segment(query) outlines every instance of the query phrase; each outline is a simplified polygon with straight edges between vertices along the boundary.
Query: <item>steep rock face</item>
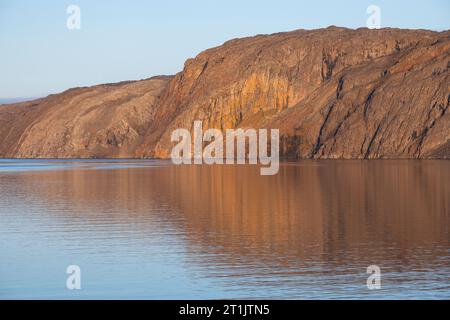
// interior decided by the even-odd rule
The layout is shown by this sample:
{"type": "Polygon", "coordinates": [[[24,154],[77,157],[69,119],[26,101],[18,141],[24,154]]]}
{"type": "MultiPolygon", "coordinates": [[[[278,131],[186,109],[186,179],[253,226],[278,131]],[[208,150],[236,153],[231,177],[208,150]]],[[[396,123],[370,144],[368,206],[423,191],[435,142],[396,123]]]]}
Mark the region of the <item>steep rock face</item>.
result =
{"type": "Polygon", "coordinates": [[[161,101],[160,111],[170,111],[164,118],[164,130],[150,128],[152,138],[145,149],[150,156],[168,157],[171,148],[170,135],[175,128],[192,128],[193,120],[202,120],[205,128],[279,128],[282,136],[282,155],[303,158],[420,158],[449,156],[450,126],[447,110],[449,103],[449,73],[450,33],[389,29],[379,30],[332,28],[310,31],[298,31],[229,41],[220,47],[210,49],[187,61],[184,70],[172,80],[166,98],[161,101]]]}
{"type": "Polygon", "coordinates": [[[203,120],[204,129],[251,128],[280,128],[282,156],[303,158],[450,158],[450,121],[448,109],[450,101],[450,32],[389,29],[373,30],[330,27],[326,29],[308,31],[304,30],[232,40],[218,47],[207,50],[186,62],[183,71],[171,78],[159,77],[141,81],[74,89],[31,102],[0,106],[0,157],[168,157],[173,144],[170,140],[172,130],[180,128],[192,129],[194,120],[203,120]]]}
{"type": "Polygon", "coordinates": [[[287,141],[298,141],[297,145],[284,145],[284,153],[294,154],[299,157],[326,158],[437,158],[450,157],[448,150],[450,139],[450,119],[447,111],[450,101],[449,60],[450,44],[448,40],[421,46],[364,64],[353,67],[336,74],[334,79],[319,89],[307,99],[270,122],[270,126],[282,128],[287,137],[287,141]]]}
{"type": "Polygon", "coordinates": [[[0,106],[0,153],[3,157],[68,158],[119,157],[135,157],[135,150],[142,141],[147,127],[153,119],[154,109],[159,100],[159,95],[169,80],[169,77],[157,77],[146,80],[72,89],[60,94],[50,96],[46,98],[18,104],[0,106]]]}

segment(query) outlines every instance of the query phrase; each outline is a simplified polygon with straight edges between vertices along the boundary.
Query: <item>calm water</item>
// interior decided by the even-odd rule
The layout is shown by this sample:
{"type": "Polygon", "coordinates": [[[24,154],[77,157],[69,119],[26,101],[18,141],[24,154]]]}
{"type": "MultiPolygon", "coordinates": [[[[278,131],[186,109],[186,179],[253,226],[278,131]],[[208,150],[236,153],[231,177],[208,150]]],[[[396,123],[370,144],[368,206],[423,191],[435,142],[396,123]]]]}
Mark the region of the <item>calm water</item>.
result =
{"type": "Polygon", "coordinates": [[[450,161],[308,161],[282,164],[278,176],[259,176],[259,168],[251,166],[176,166],[164,161],[44,161],[30,160],[16,161],[0,160],[0,298],[131,298],[172,299],[242,298],[323,299],[346,298],[450,298],[450,161]],[[81,266],[82,290],[66,290],[66,267],[73,264],[81,266]],[[368,290],[366,286],[366,267],[378,264],[382,273],[381,290],[368,290]]]}

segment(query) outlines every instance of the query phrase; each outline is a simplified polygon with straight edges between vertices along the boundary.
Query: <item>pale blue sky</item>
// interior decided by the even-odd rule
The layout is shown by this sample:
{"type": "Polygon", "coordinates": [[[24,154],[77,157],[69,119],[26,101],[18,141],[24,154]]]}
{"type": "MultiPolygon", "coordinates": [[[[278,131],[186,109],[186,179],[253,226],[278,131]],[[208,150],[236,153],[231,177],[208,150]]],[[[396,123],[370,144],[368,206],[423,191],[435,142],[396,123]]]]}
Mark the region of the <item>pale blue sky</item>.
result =
{"type": "Polygon", "coordinates": [[[335,25],[356,28],[365,26],[368,15],[365,11],[370,4],[378,5],[381,9],[382,27],[419,28],[438,30],[449,30],[450,0],[409,1],[403,0],[382,0],[305,1],[283,0],[274,1],[254,0],[229,0],[225,1],[201,0],[184,1],[78,0],[65,1],[45,0],[0,0],[0,98],[25,97],[35,97],[57,92],[73,87],[144,78],[160,74],[173,74],[181,70],[185,60],[210,47],[219,45],[227,40],[238,37],[299,29],[311,29],[335,25]],[[68,15],[65,10],[71,3],[81,7],[81,30],[71,30],[65,26],[68,15]]]}

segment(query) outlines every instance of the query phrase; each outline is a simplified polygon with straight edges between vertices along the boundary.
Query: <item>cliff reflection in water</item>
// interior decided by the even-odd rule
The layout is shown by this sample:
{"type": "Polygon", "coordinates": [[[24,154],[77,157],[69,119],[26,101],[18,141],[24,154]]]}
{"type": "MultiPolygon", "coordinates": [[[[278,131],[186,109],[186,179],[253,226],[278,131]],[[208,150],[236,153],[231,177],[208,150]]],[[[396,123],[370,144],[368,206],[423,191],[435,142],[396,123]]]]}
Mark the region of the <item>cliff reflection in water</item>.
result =
{"type": "MultiPolygon", "coordinates": [[[[180,263],[180,268],[190,270],[193,278],[198,280],[200,296],[216,297],[207,293],[216,290],[222,292],[220,297],[259,297],[298,298],[321,297],[358,297],[361,293],[373,298],[383,294],[393,297],[420,296],[420,291],[449,298],[450,240],[450,167],[447,161],[305,161],[296,163],[283,163],[277,176],[260,176],[258,166],[174,166],[167,162],[152,166],[133,166],[125,168],[91,168],[75,167],[70,169],[0,174],[2,181],[1,206],[6,208],[4,199],[23,195],[24,206],[40,208],[45,220],[54,221],[68,230],[74,226],[82,232],[81,241],[94,243],[96,237],[112,242],[116,249],[122,247],[121,237],[141,240],[142,252],[151,251],[155,237],[169,246],[174,237],[185,251],[179,260],[174,258],[173,263],[180,263]],[[385,273],[383,282],[385,289],[382,293],[369,292],[365,287],[366,267],[372,264],[380,265],[385,273]],[[200,285],[205,278],[210,280],[205,288],[200,285]]],[[[95,254],[95,248],[88,248],[95,254]]]]}

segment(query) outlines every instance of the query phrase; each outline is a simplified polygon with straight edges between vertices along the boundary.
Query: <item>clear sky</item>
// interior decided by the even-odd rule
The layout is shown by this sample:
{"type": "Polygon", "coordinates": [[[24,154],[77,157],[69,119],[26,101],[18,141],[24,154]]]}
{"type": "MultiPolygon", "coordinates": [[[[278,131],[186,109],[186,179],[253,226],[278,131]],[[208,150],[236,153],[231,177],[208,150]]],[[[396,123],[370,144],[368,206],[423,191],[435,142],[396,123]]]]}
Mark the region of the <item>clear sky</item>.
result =
{"type": "Polygon", "coordinates": [[[272,1],[258,0],[190,0],[154,1],[124,0],[39,0],[0,0],[0,98],[35,97],[57,92],[73,87],[144,78],[160,74],[173,74],[181,70],[185,60],[210,47],[219,45],[232,38],[299,29],[311,29],[336,25],[354,28],[366,26],[366,21],[369,16],[366,12],[367,7],[372,4],[381,7],[381,27],[420,28],[440,30],[450,30],[450,0],[394,0],[354,0],[330,1],[314,0],[307,1],[283,0],[272,1]],[[78,5],[81,10],[81,30],[69,30],[66,25],[67,17],[66,9],[70,4],[78,5]]]}

